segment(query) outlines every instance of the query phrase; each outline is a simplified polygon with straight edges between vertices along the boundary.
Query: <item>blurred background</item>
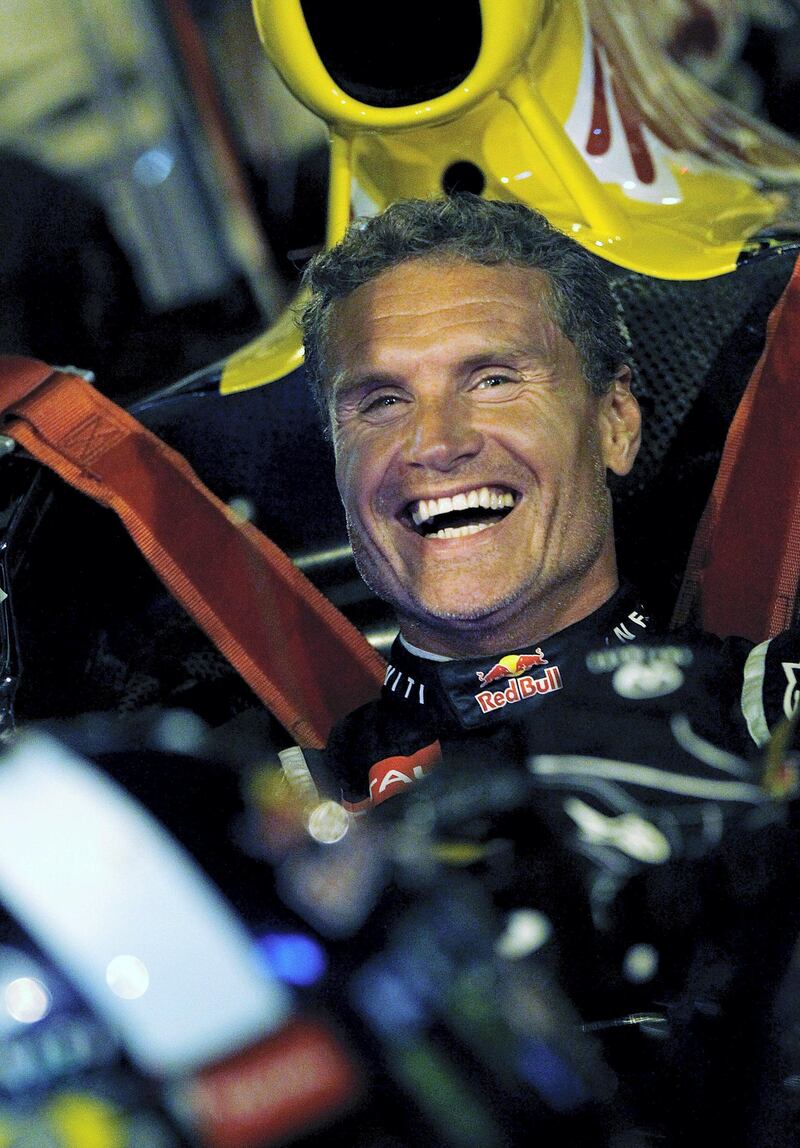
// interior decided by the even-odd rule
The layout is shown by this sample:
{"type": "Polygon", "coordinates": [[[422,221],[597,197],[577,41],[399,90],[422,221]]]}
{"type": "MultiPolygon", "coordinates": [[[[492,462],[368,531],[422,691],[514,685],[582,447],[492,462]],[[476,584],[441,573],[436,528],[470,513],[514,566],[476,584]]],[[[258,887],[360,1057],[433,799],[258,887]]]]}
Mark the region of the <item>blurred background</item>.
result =
{"type": "MultiPolygon", "coordinates": [[[[270,324],[288,299],[304,262],[323,242],[327,170],[325,126],[289,94],[259,45],[248,0],[4,0],[0,6],[0,347],[94,370],[101,389],[126,402],[228,355],[270,324]]],[[[793,0],[669,0],[642,10],[655,41],[726,97],[796,136],[800,130],[800,4],[793,0]]]]}
{"type": "Polygon", "coordinates": [[[4,0],[0,8],[0,273],[0,335],[3,349],[93,369],[103,390],[126,399],[214,361],[266,327],[283,304],[303,253],[321,242],[324,227],[325,137],[323,126],[288,94],[262,53],[247,0],[4,0]]]}

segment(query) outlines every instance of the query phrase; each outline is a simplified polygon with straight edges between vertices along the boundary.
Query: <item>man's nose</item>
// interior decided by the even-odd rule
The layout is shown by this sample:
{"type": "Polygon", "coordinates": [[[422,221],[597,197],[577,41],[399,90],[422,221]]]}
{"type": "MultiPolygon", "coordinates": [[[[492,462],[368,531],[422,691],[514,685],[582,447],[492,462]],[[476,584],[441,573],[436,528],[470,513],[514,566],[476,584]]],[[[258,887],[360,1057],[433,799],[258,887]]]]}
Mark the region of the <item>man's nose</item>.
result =
{"type": "Polygon", "coordinates": [[[462,399],[454,398],[421,404],[417,410],[408,444],[407,457],[410,464],[445,471],[451,470],[461,462],[478,454],[483,447],[484,437],[475,425],[462,399]]]}

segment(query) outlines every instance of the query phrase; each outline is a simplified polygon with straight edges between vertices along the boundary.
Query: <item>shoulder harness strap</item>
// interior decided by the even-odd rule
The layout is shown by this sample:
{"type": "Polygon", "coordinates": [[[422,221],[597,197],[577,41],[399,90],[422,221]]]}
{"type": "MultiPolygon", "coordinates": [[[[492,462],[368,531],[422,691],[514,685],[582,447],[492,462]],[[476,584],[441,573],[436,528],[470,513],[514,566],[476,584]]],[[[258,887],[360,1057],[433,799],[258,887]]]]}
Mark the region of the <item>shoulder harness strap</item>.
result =
{"type": "Polygon", "coordinates": [[[377,694],[384,674],[384,661],[340,612],[295,568],[290,559],[254,526],[234,520],[223,503],[198,479],[186,460],[80,376],[20,357],[0,357],[0,414],[5,420],[4,432],[70,484],[116,512],[135,543],[165,585],[300,745],[321,748],[334,721],[377,694]]]}
{"type": "Polygon", "coordinates": [[[728,434],[715,484],[697,530],[673,618],[674,627],[692,621],[718,636],[737,634],[759,642],[792,625],[800,579],[800,257],[788,284],[770,316],[764,350],[746,388],[728,434]]]}

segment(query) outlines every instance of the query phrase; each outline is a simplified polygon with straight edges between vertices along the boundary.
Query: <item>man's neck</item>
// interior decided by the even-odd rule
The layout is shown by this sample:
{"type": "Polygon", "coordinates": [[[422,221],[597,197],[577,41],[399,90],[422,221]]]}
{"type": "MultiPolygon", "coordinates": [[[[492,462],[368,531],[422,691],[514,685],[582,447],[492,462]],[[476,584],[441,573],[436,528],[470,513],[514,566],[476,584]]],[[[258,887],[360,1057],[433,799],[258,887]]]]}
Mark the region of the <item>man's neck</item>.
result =
{"type": "Polygon", "coordinates": [[[463,658],[494,654],[500,650],[521,649],[541,642],[589,616],[606,603],[618,589],[616,569],[607,577],[596,581],[579,595],[560,595],[557,588],[547,602],[540,601],[535,612],[528,610],[524,615],[505,618],[490,616],[481,619],[447,620],[438,626],[409,617],[400,619],[401,635],[405,643],[425,653],[448,658],[463,658]]]}

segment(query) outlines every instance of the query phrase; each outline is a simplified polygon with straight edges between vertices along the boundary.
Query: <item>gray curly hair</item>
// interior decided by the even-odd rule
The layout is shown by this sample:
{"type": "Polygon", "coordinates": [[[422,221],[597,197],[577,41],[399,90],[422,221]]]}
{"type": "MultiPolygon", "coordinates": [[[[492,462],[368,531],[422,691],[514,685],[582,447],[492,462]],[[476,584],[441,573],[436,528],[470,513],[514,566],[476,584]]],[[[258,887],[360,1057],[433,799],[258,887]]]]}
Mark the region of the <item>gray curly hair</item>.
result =
{"type": "Polygon", "coordinates": [[[572,239],[552,227],[542,215],[519,203],[486,200],[467,193],[445,199],[396,201],[378,216],[352,224],[340,243],[310,260],[302,280],[312,294],[301,315],[307,375],[319,408],[327,414],[325,385],[328,375],[326,355],[333,305],[383,272],[411,259],[458,260],[486,265],[508,264],[540,270],[548,275],[550,313],[562,332],[576,346],[587,383],[595,394],[606,393],[617,370],[630,355],[627,333],[602,263],[572,239]]]}

